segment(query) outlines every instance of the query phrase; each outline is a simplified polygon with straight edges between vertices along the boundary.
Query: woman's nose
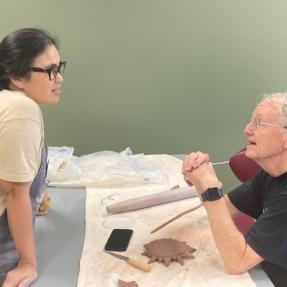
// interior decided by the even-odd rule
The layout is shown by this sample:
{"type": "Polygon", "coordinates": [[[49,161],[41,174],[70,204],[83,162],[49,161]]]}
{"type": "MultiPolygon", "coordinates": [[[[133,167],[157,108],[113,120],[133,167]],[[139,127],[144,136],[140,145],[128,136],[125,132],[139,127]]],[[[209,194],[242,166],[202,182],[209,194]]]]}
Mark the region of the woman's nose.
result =
{"type": "Polygon", "coordinates": [[[59,82],[63,82],[63,76],[58,72],[55,78],[55,81],[59,82]]]}

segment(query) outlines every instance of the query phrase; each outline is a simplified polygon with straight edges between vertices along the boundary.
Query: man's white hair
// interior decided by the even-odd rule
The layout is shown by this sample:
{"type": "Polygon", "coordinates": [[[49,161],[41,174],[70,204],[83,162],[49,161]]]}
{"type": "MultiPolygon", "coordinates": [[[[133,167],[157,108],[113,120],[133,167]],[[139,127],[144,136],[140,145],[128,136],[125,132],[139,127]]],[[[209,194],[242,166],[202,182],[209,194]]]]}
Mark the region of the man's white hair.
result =
{"type": "Polygon", "coordinates": [[[287,126],[287,92],[281,92],[277,93],[268,93],[263,95],[263,100],[265,100],[269,101],[273,103],[277,106],[280,113],[280,120],[282,123],[282,124],[287,126]]]}

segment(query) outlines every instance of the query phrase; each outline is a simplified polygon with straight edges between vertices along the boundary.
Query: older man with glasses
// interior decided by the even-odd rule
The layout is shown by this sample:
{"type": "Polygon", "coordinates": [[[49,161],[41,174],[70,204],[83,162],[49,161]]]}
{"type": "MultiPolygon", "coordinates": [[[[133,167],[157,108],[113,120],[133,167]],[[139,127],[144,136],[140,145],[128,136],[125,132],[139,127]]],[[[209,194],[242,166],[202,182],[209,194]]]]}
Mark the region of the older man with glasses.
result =
{"type": "Polygon", "coordinates": [[[221,188],[221,184],[212,166],[209,162],[209,156],[201,152],[193,152],[186,157],[183,164],[183,173],[186,181],[195,186],[206,210],[215,242],[223,261],[226,272],[230,274],[239,274],[247,271],[255,265],[260,264],[276,286],[286,286],[287,278],[287,93],[266,94],[262,101],[255,107],[251,120],[243,130],[247,138],[246,156],[252,159],[262,168],[253,179],[244,183],[224,196],[221,188]],[[234,223],[233,218],[243,213],[252,216],[256,221],[250,230],[244,235],[239,231],[234,223]]]}

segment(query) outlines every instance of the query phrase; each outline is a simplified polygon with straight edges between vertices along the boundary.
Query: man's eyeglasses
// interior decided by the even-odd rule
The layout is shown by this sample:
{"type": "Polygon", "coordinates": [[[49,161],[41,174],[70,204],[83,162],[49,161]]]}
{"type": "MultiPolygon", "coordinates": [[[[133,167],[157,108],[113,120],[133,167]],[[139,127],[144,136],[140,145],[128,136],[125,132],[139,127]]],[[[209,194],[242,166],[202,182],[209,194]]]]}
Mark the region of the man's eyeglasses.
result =
{"type": "Polygon", "coordinates": [[[255,129],[258,128],[265,126],[268,126],[280,128],[285,128],[286,130],[287,126],[280,125],[268,123],[262,121],[261,119],[252,117],[251,118],[249,122],[249,124],[253,124],[252,125],[255,129]]]}
{"type": "Polygon", "coordinates": [[[49,76],[49,78],[52,82],[55,79],[59,72],[62,75],[64,72],[66,64],[66,61],[62,61],[64,62],[59,62],[61,63],[57,66],[58,65],[54,65],[49,68],[31,67],[30,70],[34,72],[38,72],[47,73],[49,76]]]}

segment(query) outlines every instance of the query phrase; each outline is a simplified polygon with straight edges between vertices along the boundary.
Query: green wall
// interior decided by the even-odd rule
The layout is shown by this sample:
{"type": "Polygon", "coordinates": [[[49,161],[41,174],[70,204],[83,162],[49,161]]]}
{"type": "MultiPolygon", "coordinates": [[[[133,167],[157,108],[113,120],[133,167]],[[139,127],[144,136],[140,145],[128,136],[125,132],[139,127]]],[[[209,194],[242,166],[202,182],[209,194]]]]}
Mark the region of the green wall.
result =
{"type": "Polygon", "coordinates": [[[1,16],[0,35],[2,39],[7,33],[24,26],[34,26],[46,29],[60,38],[62,59],[68,61],[61,102],[58,106],[43,107],[46,129],[46,144],[52,146],[66,145],[75,147],[75,154],[80,155],[102,150],[120,151],[129,145],[134,153],[163,153],[178,154],[200,149],[210,153],[213,161],[227,160],[232,153],[244,146],[245,142],[242,130],[261,94],[266,92],[287,90],[287,2],[274,0],[130,0],[84,0],[80,1],[40,0],[21,1],[9,0],[0,0],[1,16]]]}

